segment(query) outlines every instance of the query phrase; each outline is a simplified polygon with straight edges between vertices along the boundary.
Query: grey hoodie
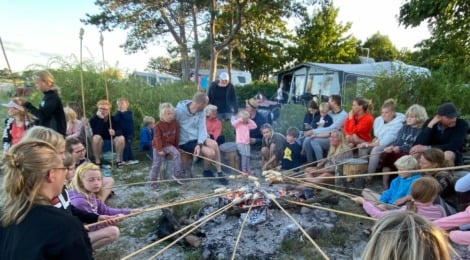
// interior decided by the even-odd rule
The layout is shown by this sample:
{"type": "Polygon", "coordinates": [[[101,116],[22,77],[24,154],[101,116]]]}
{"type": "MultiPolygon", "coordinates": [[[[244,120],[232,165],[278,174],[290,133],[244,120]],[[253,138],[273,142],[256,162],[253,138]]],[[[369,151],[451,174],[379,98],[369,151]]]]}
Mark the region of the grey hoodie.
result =
{"type": "Polygon", "coordinates": [[[206,124],[206,117],[204,111],[201,111],[194,114],[190,114],[188,106],[190,102],[191,104],[191,100],[184,100],[177,103],[175,111],[175,115],[176,119],[180,126],[180,132],[179,145],[181,145],[191,141],[197,140],[197,144],[203,144],[206,139],[209,138],[207,131],[206,124]]]}

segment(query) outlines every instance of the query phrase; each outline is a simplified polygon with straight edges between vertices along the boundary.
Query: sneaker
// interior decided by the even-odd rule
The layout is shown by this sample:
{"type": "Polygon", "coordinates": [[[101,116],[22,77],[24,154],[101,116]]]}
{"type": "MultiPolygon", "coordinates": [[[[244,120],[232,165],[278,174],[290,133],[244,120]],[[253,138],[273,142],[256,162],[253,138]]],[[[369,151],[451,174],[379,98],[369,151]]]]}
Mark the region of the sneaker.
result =
{"type": "Polygon", "coordinates": [[[101,164],[101,169],[111,169],[111,165],[105,164],[101,164]]]}
{"type": "Polygon", "coordinates": [[[174,175],[174,172],[171,176],[172,179],[176,181],[175,182],[181,185],[184,185],[184,182],[179,179],[179,178],[174,175]]]}
{"type": "Polygon", "coordinates": [[[134,165],[139,163],[139,161],[137,160],[130,160],[128,161],[127,161],[126,165],[134,165]]]}
{"type": "Polygon", "coordinates": [[[203,172],[203,176],[207,178],[211,178],[215,177],[215,176],[212,171],[208,170],[204,170],[203,172]]]}
{"type": "Polygon", "coordinates": [[[217,176],[220,178],[218,179],[220,184],[224,185],[228,185],[228,180],[224,177],[222,172],[218,172],[220,173],[217,173],[217,176]]]}

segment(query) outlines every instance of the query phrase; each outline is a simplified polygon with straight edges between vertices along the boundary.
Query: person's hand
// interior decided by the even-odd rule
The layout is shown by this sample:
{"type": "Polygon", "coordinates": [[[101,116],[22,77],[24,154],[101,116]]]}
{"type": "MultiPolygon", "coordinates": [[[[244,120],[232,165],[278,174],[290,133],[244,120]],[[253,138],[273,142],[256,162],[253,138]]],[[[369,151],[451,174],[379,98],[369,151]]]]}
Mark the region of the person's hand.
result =
{"type": "Polygon", "coordinates": [[[119,221],[116,218],[116,216],[103,215],[99,215],[98,220],[99,221],[105,221],[106,225],[114,225],[119,221]]]}
{"type": "Polygon", "coordinates": [[[390,153],[393,152],[393,148],[395,147],[389,146],[385,148],[384,149],[385,154],[386,153],[390,153]]]}
{"type": "Polygon", "coordinates": [[[104,119],[104,117],[101,111],[99,109],[96,114],[96,116],[102,119],[104,119]]]}
{"type": "Polygon", "coordinates": [[[114,136],[115,135],[115,131],[113,129],[109,129],[109,132],[110,136],[114,136]]]}
{"type": "Polygon", "coordinates": [[[256,143],[256,139],[254,138],[250,138],[250,144],[255,144],[256,143]]]}
{"type": "Polygon", "coordinates": [[[262,169],[263,171],[268,169],[268,163],[264,163],[262,167],[262,169]]]}
{"type": "Polygon", "coordinates": [[[358,196],[358,197],[351,198],[351,200],[355,202],[356,204],[363,205],[365,201],[366,200],[362,197],[358,196]]]}
{"type": "Polygon", "coordinates": [[[352,110],[350,111],[349,111],[348,115],[349,119],[352,119],[354,114],[352,110]]]}
{"type": "Polygon", "coordinates": [[[159,151],[158,154],[160,156],[164,156],[165,154],[165,152],[163,151],[159,151]]]}
{"type": "Polygon", "coordinates": [[[132,208],[131,213],[139,213],[145,211],[141,208],[135,208],[137,209],[133,209],[132,208]]]}
{"type": "Polygon", "coordinates": [[[400,198],[396,200],[393,204],[397,206],[400,206],[404,204],[408,201],[408,197],[406,196],[401,198],[400,198]]]}
{"type": "Polygon", "coordinates": [[[201,150],[201,146],[200,145],[196,145],[196,146],[194,150],[194,154],[195,156],[199,156],[201,150]]]}
{"type": "Polygon", "coordinates": [[[432,127],[441,121],[441,116],[437,115],[435,115],[432,120],[428,123],[428,127],[430,128],[434,128],[432,127]]]}
{"type": "Polygon", "coordinates": [[[392,152],[393,151],[395,153],[399,153],[400,151],[400,147],[398,146],[393,146],[392,152]]]}
{"type": "Polygon", "coordinates": [[[422,145],[417,145],[413,146],[410,150],[409,154],[412,155],[419,153],[421,153],[426,150],[426,146],[422,145]]]}

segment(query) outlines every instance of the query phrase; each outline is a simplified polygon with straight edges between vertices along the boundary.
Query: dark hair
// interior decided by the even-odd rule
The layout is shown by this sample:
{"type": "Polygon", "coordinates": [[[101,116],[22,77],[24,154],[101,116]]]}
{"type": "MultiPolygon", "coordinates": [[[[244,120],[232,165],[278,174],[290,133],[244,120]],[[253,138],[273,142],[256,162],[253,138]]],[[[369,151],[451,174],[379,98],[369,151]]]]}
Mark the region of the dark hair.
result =
{"type": "Polygon", "coordinates": [[[296,127],[289,127],[286,131],[286,135],[287,135],[297,138],[299,135],[299,129],[296,127]]]}
{"type": "Polygon", "coordinates": [[[318,104],[313,100],[310,100],[308,104],[308,108],[314,109],[318,110],[319,108],[318,104]]]}
{"type": "Polygon", "coordinates": [[[65,144],[65,148],[66,152],[70,153],[74,153],[73,152],[72,146],[81,143],[81,142],[78,138],[74,137],[69,137],[68,139],[67,137],[65,144]]]}
{"type": "Polygon", "coordinates": [[[334,95],[330,95],[330,99],[339,106],[341,107],[341,96],[336,94],[332,94],[334,95]]]}
{"type": "Polygon", "coordinates": [[[365,113],[366,112],[372,113],[372,104],[371,100],[367,100],[361,97],[357,97],[353,100],[356,101],[358,105],[362,107],[365,113]]]}

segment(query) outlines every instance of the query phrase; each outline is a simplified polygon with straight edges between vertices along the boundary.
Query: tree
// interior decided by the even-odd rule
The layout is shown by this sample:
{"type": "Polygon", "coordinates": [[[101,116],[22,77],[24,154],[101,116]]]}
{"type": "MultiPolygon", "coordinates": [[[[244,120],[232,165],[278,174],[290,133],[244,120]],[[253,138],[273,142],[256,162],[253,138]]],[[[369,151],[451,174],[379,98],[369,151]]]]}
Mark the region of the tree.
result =
{"type": "Polygon", "coordinates": [[[150,59],[146,68],[147,69],[151,71],[157,71],[162,72],[171,73],[171,62],[169,58],[167,57],[163,57],[159,56],[161,57],[151,58],[150,59]]]}
{"type": "Polygon", "coordinates": [[[289,55],[299,63],[309,61],[332,63],[351,63],[357,61],[356,52],[357,40],[350,35],[344,35],[351,27],[350,22],[344,25],[340,23],[336,23],[336,19],[338,15],[338,9],[334,7],[330,2],[322,6],[319,12],[310,17],[306,13],[304,22],[296,27],[296,37],[294,41],[295,47],[289,47],[289,55]]]}
{"type": "Polygon", "coordinates": [[[435,70],[439,69],[454,83],[460,82],[467,83],[470,81],[470,2],[465,0],[409,0],[400,7],[399,23],[408,26],[414,27],[419,25],[424,21],[428,22],[431,33],[430,39],[425,40],[418,45],[422,49],[413,56],[422,65],[435,70]]]}
{"type": "Polygon", "coordinates": [[[377,61],[392,61],[397,59],[399,55],[399,52],[393,44],[388,36],[382,35],[378,32],[377,32],[365,41],[363,48],[369,48],[370,52],[369,56],[377,61]]]}

